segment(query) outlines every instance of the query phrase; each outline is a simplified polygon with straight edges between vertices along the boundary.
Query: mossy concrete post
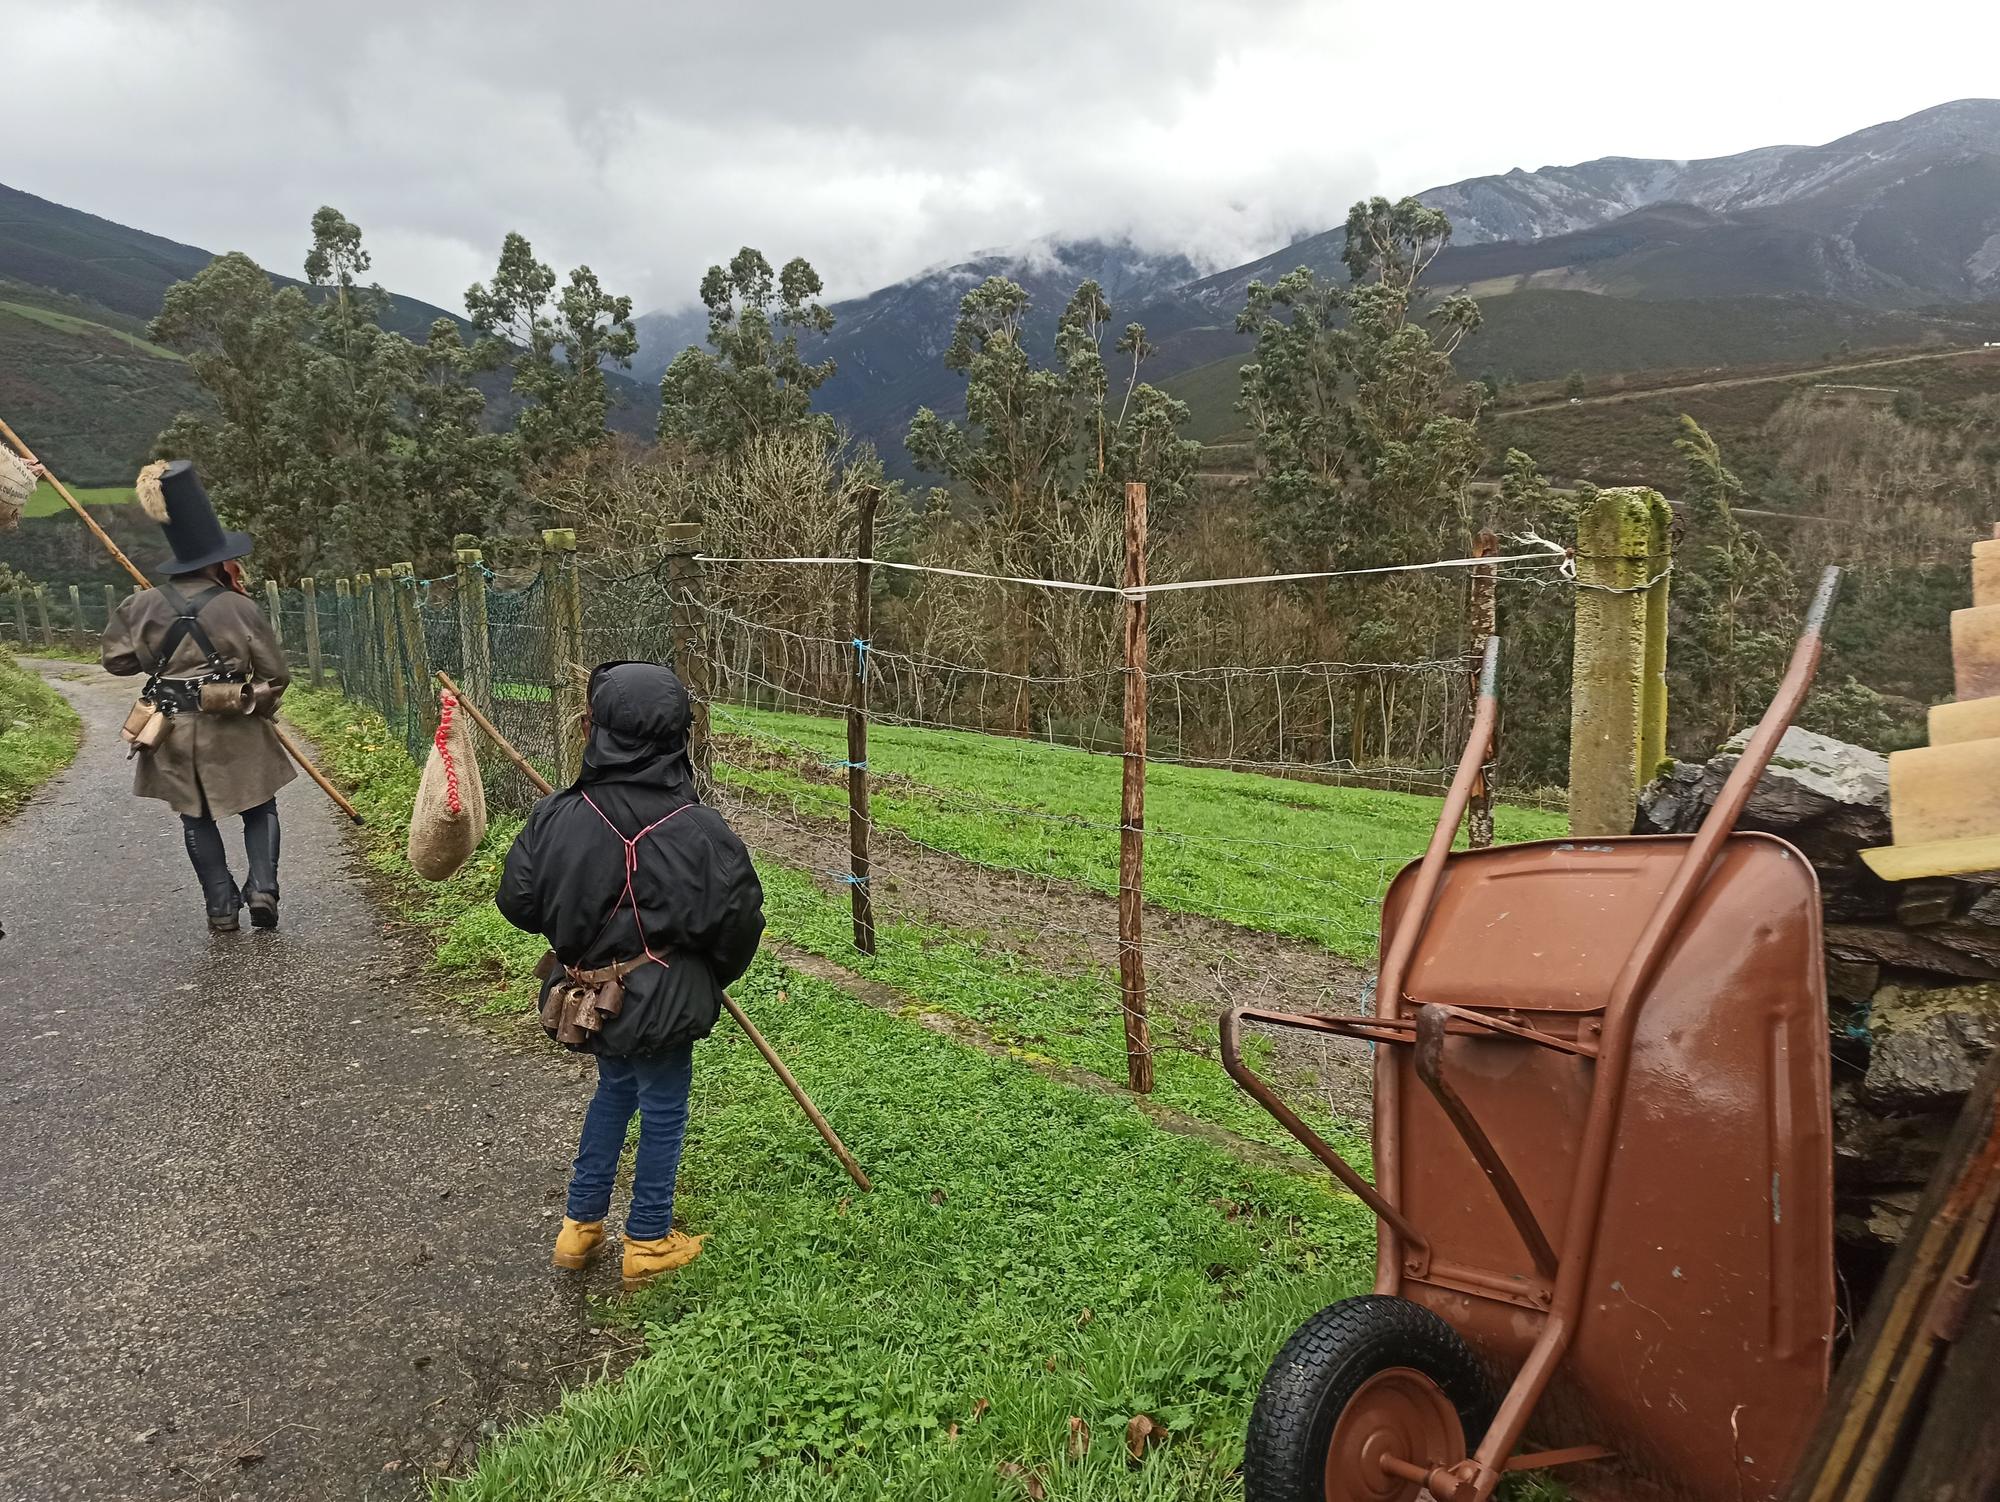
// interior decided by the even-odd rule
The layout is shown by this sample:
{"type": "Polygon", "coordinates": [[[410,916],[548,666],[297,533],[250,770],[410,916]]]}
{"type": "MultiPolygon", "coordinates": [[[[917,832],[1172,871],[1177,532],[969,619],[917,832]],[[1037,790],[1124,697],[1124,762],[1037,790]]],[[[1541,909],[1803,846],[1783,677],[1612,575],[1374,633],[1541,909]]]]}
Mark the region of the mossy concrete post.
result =
{"type": "Polygon", "coordinates": [[[16,628],[19,644],[24,650],[31,647],[30,617],[25,586],[17,581],[13,590],[14,612],[16,628]]]}
{"type": "Polygon", "coordinates": [[[380,685],[380,630],[375,617],[372,575],[361,571],[353,580],[354,620],[356,631],[356,650],[357,680],[359,696],[373,701],[379,709],[385,705],[380,685]]]}
{"type": "Polygon", "coordinates": [[[41,638],[45,650],[53,651],[56,645],[54,632],[49,611],[46,586],[37,585],[34,593],[41,638]]]}
{"type": "Polygon", "coordinates": [[[274,636],[282,654],[285,644],[282,613],[282,602],[278,583],[273,579],[266,579],[263,586],[266,612],[274,636]]]}
{"type": "Polygon", "coordinates": [[[78,654],[82,653],[85,628],[80,587],[72,583],[68,588],[71,613],[71,621],[69,639],[72,652],[78,654]]]}
{"type": "Polygon", "coordinates": [[[354,625],[354,606],[351,580],[339,576],[335,581],[335,652],[339,665],[341,693],[349,697],[355,696],[359,686],[355,654],[356,631],[354,625]]]}
{"type": "Polygon", "coordinates": [[[410,679],[410,700],[427,742],[434,738],[438,727],[438,693],[432,673],[427,640],[422,621],[413,564],[403,561],[392,568],[395,607],[410,679]]]}
{"type": "Polygon", "coordinates": [[[1668,702],[1667,697],[1668,615],[1672,544],[1672,513],[1668,502],[1657,492],[1647,490],[1648,520],[1648,553],[1646,578],[1652,581],[1645,595],[1645,655],[1637,783],[1642,788],[1656,776],[1667,755],[1668,702]]]}
{"type": "Polygon", "coordinates": [[[394,599],[395,584],[393,571],[385,566],[374,570],[370,588],[372,604],[381,643],[383,680],[383,706],[400,726],[407,726],[408,690],[398,638],[398,617],[394,599]]]}
{"type": "Polygon", "coordinates": [[[699,523],[670,523],[666,529],[665,558],[669,595],[672,666],[687,688],[691,703],[689,755],[697,789],[706,797],[712,784],[710,701],[713,690],[709,666],[710,658],[700,600],[702,585],[699,523]]]}
{"type": "Polygon", "coordinates": [[[575,532],[570,529],[543,530],[543,592],[546,600],[553,745],[559,784],[573,781],[581,768],[584,689],[582,619],[575,532]]]}
{"type": "Polygon", "coordinates": [[[315,580],[310,575],[299,580],[302,603],[303,626],[310,686],[315,689],[323,687],[324,667],[315,580]]]}
{"type": "Polygon", "coordinates": [[[118,598],[115,586],[106,583],[102,587],[105,616],[104,634],[108,634],[112,618],[115,614],[118,603],[118,598]]]}
{"type": "Polygon", "coordinates": [[[456,604],[460,651],[460,674],[458,680],[473,703],[489,714],[493,713],[491,636],[488,609],[486,570],[476,537],[462,534],[455,539],[456,604]]]}
{"type": "MultiPolygon", "coordinates": [[[[1666,503],[1650,488],[1624,488],[1599,491],[1578,521],[1571,719],[1569,816],[1572,835],[1590,837],[1630,834],[1633,825],[1647,735],[1649,642],[1648,605],[1657,511],[1666,503]]],[[[1657,693],[1657,713],[1664,715],[1664,690],[1657,693]]],[[[1664,662],[1664,623],[1659,648],[1664,662]]]]}

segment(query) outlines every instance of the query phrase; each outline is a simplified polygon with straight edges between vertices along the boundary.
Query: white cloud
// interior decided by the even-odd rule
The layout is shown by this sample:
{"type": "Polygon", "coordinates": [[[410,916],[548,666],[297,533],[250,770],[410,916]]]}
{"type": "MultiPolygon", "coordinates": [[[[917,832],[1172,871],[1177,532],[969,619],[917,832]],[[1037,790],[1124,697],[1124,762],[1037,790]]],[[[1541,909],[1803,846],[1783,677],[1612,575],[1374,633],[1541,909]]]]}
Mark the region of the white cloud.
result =
{"type": "Polygon", "coordinates": [[[2000,20],[1986,0],[1943,0],[1920,27],[1882,27],[1880,5],[1834,0],[1802,13],[1772,0],[1686,0],[1671,13],[1558,0],[1527,11],[1445,0],[1420,9],[1324,0],[1020,0],[1003,6],[875,0],[735,4],[360,0],[334,8],[285,0],[1,0],[0,176],[13,186],[216,250],[238,248],[296,275],[312,209],[333,202],[364,227],[384,283],[453,307],[514,228],[561,268],[584,261],[643,308],[687,303],[705,265],[750,242],[776,259],[804,253],[842,296],[987,247],[1057,234],[1118,236],[1223,266],[1338,221],[1354,197],[1600,155],[1708,156],[1784,140],[1820,140],[1960,95],[1989,93],[2000,20]]]}

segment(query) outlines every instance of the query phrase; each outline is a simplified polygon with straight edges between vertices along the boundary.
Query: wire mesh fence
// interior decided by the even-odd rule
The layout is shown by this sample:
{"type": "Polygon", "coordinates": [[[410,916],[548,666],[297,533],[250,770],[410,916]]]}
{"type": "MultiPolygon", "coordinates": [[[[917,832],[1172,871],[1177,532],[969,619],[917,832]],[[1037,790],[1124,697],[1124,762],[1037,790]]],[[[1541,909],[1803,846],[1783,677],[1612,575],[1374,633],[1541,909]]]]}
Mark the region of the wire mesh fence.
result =
{"type": "MultiPolygon", "coordinates": [[[[694,551],[580,558],[572,543],[495,567],[467,548],[452,571],[421,579],[404,566],[277,588],[265,601],[296,681],[312,678],[377,711],[415,760],[437,725],[436,668],[446,671],[550,782],[575,772],[584,669],[607,660],[667,662],[687,680],[702,717],[695,750],[703,783],[759,854],[835,894],[865,888],[881,918],[990,934],[1063,965],[1113,969],[1138,939],[1118,913],[1121,847],[1139,835],[1119,798],[1130,729],[1121,596],[1102,592],[1023,602],[1020,584],[967,577],[876,577],[872,628],[859,628],[852,569],[698,561],[694,551]],[[862,712],[872,735],[865,761],[849,761],[847,721],[862,712]]],[[[1410,657],[1352,651],[1280,662],[1228,661],[1226,619],[1274,607],[1167,595],[1153,602],[1143,896],[1147,965],[1181,1009],[1149,1046],[1182,1047],[1229,1001],[1319,1011],[1351,1003],[1388,882],[1425,844],[1434,805],[1401,796],[1442,790],[1466,729],[1469,684],[1451,581],[1435,575],[1343,585],[1376,592],[1363,614],[1436,622],[1410,657]]],[[[486,795],[497,812],[525,812],[536,790],[497,753],[485,761],[486,795]]],[[[101,594],[76,606],[78,638],[100,630],[115,602],[101,594]]]]}

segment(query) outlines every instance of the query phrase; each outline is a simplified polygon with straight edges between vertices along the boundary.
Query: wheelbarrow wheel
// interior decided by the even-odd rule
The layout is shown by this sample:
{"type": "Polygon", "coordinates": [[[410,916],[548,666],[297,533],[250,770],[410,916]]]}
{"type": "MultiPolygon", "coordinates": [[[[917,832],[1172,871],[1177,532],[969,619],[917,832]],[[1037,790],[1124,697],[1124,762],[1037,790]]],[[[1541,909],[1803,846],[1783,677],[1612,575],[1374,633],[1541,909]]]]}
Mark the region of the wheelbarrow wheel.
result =
{"type": "Polygon", "coordinates": [[[1420,1484],[1391,1475],[1379,1463],[1383,1453],[1414,1463],[1454,1464],[1466,1457],[1468,1444],[1484,1434],[1490,1405],[1487,1381],[1470,1349],[1453,1328],[1426,1308],[1397,1296],[1369,1295],[1341,1301],[1322,1310],[1298,1329],[1274,1361],[1256,1398],[1247,1433],[1243,1471],[1246,1502],[1415,1502],[1420,1484]]]}

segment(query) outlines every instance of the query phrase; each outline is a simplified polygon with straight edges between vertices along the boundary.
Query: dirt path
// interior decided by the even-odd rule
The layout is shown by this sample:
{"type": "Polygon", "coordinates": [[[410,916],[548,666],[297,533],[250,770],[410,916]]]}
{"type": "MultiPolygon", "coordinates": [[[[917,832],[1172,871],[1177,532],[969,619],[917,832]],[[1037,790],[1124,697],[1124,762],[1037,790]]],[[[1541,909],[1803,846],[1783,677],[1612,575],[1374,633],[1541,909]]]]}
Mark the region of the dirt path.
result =
{"type": "Polygon", "coordinates": [[[2000,348],[1983,347],[1930,352],[1874,360],[1854,361],[1761,375],[1720,378],[1689,383],[1559,399],[1524,406],[1492,409],[1492,416],[1497,419],[1537,413],[1674,396],[1689,392],[1781,382],[1800,381],[1924,362],[1990,355],[2000,361],[2000,348]]]}
{"type": "MultiPolygon", "coordinates": [[[[117,732],[132,686],[73,664],[43,663],[87,726],[78,761],[0,830],[0,1017],[6,1037],[0,1076],[0,1499],[383,1498],[417,1495],[426,1472],[459,1463],[499,1421],[548,1407],[555,1383],[581,1378],[616,1341],[588,1330],[583,1285],[552,1275],[545,1264],[587,1078],[575,1062],[503,1043],[454,1017],[423,988],[419,954],[383,925],[347,859],[339,816],[303,777],[282,794],[284,928],[211,937],[171,812],[133,799],[117,732]]],[[[593,1292],[615,1287],[616,1266],[592,1274],[593,1292]]]]}

